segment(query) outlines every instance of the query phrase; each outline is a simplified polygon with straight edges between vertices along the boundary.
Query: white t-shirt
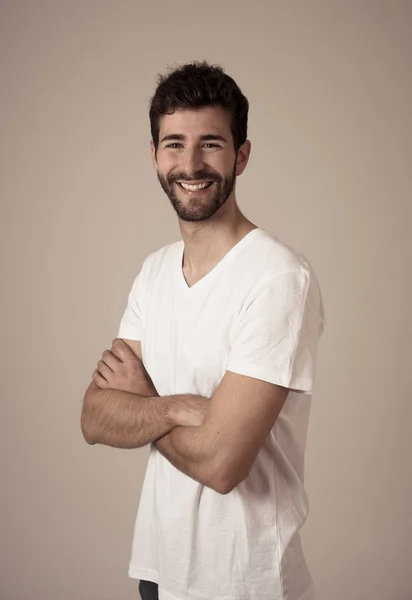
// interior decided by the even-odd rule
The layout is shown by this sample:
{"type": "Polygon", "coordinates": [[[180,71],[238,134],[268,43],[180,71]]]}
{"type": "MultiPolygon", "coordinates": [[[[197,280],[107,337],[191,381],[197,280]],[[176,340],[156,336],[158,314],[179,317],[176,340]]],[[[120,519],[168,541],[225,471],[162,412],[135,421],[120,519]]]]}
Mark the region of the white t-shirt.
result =
{"type": "Polygon", "coordinates": [[[159,583],[159,600],[307,600],[313,597],[313,584],[302,553],[299,531],[307,517],[308,503],[303,483],[304,453],[311,398],[313,392],[318,340],[323,330],[323,310],[320,290],[312,269],[304,259],[262,228],[256,228],[240,240],[206,276],[191,287],[187,285],[182,269],[184,244],[182,240],[162,248],[147,257],[133,285],[118,335],[122,339],[141,340],[143,361],[160,396],[188,393],[211,397],[227,370],[273,383],[292,389],[274,427],[265,442],[247,478],[228,494],[222,495],[182,474],[152,446],[136,521],[129,576],[159,583]]]}

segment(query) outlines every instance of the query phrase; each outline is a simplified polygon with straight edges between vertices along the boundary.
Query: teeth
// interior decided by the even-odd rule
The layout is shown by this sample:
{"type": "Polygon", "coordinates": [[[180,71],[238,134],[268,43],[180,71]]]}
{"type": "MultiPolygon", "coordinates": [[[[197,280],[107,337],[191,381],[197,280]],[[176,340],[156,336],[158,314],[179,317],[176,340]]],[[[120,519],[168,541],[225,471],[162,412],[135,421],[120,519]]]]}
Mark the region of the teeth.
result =
{"type": "Polygon", "coordinates": [[[209,185],[209,183],[205,183],[196,185],[191,185],[181,182],[180,185],[185,189],[189,191],[197,191],[203,189],[209,185]]]}

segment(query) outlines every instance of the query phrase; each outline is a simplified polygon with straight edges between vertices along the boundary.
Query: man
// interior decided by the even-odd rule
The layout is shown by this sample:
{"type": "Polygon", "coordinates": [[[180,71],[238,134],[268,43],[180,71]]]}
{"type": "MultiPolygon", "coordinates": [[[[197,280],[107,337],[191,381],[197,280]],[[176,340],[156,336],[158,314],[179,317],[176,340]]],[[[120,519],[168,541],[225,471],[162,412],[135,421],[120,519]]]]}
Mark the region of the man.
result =
{"type": "Polygon", "coordinates": [[[318,340],[323,328],[322,300],[315,276],[306,261],[266,231],[250,222],[237,208],[234,184],[248,164],[251,146],[247,138],[248,102],[236,84],[221,68],[203,63],[187,64],[161,78],[150,106],[153,161],[160,183],[177,213],[182,239],[147,256],[132,288],[118,335],[111,350],[103,353],[86,394],[82,416],[82,428],[86,441],[130,449],[152,444],[135,529],[129,576],[141,580],[139,587],[143,600],[306,600],[313,597],[313,587],[302,552],[299,531],[307,516],[308,506],[303,483],[303,462],[311,396],[313,389],[318,340]]]}

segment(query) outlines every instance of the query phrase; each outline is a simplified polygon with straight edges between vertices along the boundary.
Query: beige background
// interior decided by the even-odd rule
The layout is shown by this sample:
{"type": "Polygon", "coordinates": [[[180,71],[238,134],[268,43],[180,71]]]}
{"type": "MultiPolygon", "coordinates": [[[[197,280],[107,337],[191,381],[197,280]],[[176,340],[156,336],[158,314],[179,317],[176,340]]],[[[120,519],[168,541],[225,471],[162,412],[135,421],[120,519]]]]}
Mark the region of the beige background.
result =
{"type": "Polygon", "coordinates": [[[1,130],[1,324],[2,330],[1,477],[1,600],[131,600],[138,597],[136,583],[126,577],[133,523],[146,462],[146,450],[127,451],[87,446],[80,433],[79,421],[82,397],[99,356],[115,336],[131,284],[146,254],[180,238],[176,218],[157,181],[150,162],[148,106],[158,72],[170,64],[205,58],[222,64],[238,82],[251,104],[249,136],[253,144],[250,164],[238,183],[238,203],[248,217],[309,256],[321,281],[327,313],[327,330],[321,346],[317,388],[308,440],[307,483],[312,509],[302,537],[320,600],[412,600],[411,451],[411,212],[412,1],[210,1],[4,1],[0,2],[1,130]]]}

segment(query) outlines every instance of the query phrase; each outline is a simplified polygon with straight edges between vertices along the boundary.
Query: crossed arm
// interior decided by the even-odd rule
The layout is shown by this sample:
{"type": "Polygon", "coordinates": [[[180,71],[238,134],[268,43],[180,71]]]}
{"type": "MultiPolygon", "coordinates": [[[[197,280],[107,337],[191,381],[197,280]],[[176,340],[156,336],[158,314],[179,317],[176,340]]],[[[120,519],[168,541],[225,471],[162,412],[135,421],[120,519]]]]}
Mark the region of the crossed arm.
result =
{"type": "Polygon", "coordinates": [[[104,353],[93,376],[93,382],[86,393],[82,416],[82,428],[86,441],[122,447],[138,447],[152,442],[159,451],[177,468],[192,478],[222,494],[228,493],[247,476],[259,451],[276,420],[287,397],[288,389],[257,379],[227,371],[211,399],[193,395],[159,397],[155,388],[141,361],[140,343],[116,340],[110,353],[104,353]]]}

